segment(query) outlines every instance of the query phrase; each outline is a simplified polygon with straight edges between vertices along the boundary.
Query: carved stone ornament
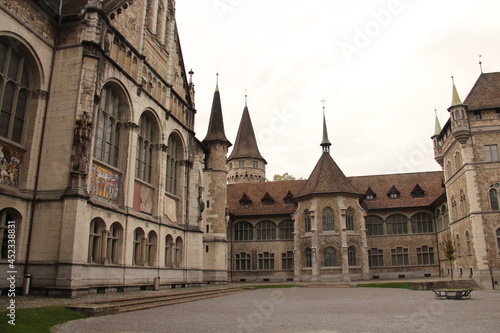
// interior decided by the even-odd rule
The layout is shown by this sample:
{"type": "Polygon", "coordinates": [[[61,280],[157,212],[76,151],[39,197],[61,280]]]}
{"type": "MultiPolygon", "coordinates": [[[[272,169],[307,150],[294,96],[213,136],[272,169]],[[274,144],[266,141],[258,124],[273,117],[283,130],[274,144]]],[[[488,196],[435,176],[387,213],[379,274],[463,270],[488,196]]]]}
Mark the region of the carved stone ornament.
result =
{"type": "Polygon", "coordinates": [[[91,137],[92,129],[92,120],[89,116],[87,112],[83,112],[81,116],[77,117],[74,132],[73,150],[72,161],[72,171],[86,174],[88,171],[88,162],[89,158],[91,137]]]}

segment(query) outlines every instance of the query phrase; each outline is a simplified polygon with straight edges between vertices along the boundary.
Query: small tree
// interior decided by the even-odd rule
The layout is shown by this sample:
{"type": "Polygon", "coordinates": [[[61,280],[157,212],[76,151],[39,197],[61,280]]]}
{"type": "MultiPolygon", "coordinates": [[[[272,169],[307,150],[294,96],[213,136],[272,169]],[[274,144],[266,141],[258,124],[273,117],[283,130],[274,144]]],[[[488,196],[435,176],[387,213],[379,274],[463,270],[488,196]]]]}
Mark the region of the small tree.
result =
{"type": "Polygon", "coordinates": [[[451,273],[451,277],[452,283],[454,278],[453,275],[453,262],[456,258],[454,245],[451,237],[450,234],[447,234],[444,241],[445,242],[444,247],[444,254],[447,260],[449,260],[451,273]]]}
{"type": "Polygon", "coordinates": [[[288,173],[288,172],[285,173],[281,175],[277,174],[276,173],[273,177],[273,181],[279,181],[292,180],[296,180],[296,178],[288,173]]]}

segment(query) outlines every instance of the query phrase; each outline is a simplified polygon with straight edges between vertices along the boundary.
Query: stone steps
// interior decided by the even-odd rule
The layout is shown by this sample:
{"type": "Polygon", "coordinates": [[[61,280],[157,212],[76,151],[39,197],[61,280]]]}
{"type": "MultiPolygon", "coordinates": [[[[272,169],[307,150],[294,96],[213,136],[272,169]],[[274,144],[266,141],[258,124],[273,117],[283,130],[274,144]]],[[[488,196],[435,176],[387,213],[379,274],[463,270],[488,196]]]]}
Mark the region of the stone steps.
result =
{"type": "Polygon", "coordinates": [[[232,287],[234,288],[223,288],[189,292],[176,293],[163,295],[142,297],[126,298],[93,302],[84,304],[78,304],[67,307],[71,308],[90,316],[101,316],[139,310],[194,301],[217,297],[228,295],[244,291],[244,288],[232,287]]]}

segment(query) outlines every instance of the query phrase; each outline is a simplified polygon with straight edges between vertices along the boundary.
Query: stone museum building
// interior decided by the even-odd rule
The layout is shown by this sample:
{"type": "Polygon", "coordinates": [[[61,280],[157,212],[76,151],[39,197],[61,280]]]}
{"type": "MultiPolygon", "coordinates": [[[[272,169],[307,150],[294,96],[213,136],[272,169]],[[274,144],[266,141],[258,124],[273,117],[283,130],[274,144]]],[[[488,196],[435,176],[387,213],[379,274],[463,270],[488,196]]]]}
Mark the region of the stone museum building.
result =
{"type": "Polygon", "coordinates": [[[266,159],[260,154],[248,106],[244,106],[238,133],[233,143],[225,136],[221,95],[216,83],[212,105],[196,106],[192,71],[186,72],[175,17],[175,0],[0,0],[0,290],[9,289],[6,277],[15,274],[17,288],[52,295],[74,296],[89,293],[182,286],[233,281],[289,281],[324,282],[450,276],[475,280],[482,288],[490,288],[500,280],[500,165],[498,149],[500,142],[500,73],[482,73],[463,103],[453,85],[449,119],[442,128],[436,118],[433,140],[435,158],[444,171],[347,177],[335,162],[324,117],[318,128],[318,161],[307,180],[266,181],[266,159]],[[196,112],[210,112],[210,122],[203,139],[194,134],[196,112]],[[452,244],[457,258],[450,263],[444,252],[448,239],[452,244]]]}

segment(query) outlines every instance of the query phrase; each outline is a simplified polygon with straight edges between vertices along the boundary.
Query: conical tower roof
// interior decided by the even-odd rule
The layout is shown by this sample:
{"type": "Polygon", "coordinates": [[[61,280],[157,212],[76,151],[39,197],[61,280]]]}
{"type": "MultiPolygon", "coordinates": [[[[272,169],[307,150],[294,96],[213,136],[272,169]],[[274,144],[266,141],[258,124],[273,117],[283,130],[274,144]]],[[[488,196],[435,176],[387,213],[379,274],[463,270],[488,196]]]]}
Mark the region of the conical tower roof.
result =
{"type": "Polygon", "coordinates": [[[461,105],[463,104],[460,98],[454,82],[453,77],[452,78],[453,83],[452,92],[452,103],[450,107],[457,106],[457,105],[461,105]]]}
{"type": "Polygon", "coordinates": [[[249,108],[245,105],[233,150],[228,158],[228,161],[239,158],[250,158],[259,159],[267,163],[259,151],[253,127],[248,109],[249,108]]]}
{"type": "Polygon", "coordinates": [[[225,135],[223,118],[221,104],[219,88],[218,89],[218,82],[214,94],[213,101],[209,123],[208,131],[206,137],[202,142],[205,143],[213,141],[218,141],[227,144],[228,147],[232,145],[225,135]]]}
{"type": "Polygon", "coordinates": [[[437,110],[435,110],[435,129],[433,137],[434,136],[438,136],[441,132],[442,129],[438,118],[437,115],[437,110]]]}

